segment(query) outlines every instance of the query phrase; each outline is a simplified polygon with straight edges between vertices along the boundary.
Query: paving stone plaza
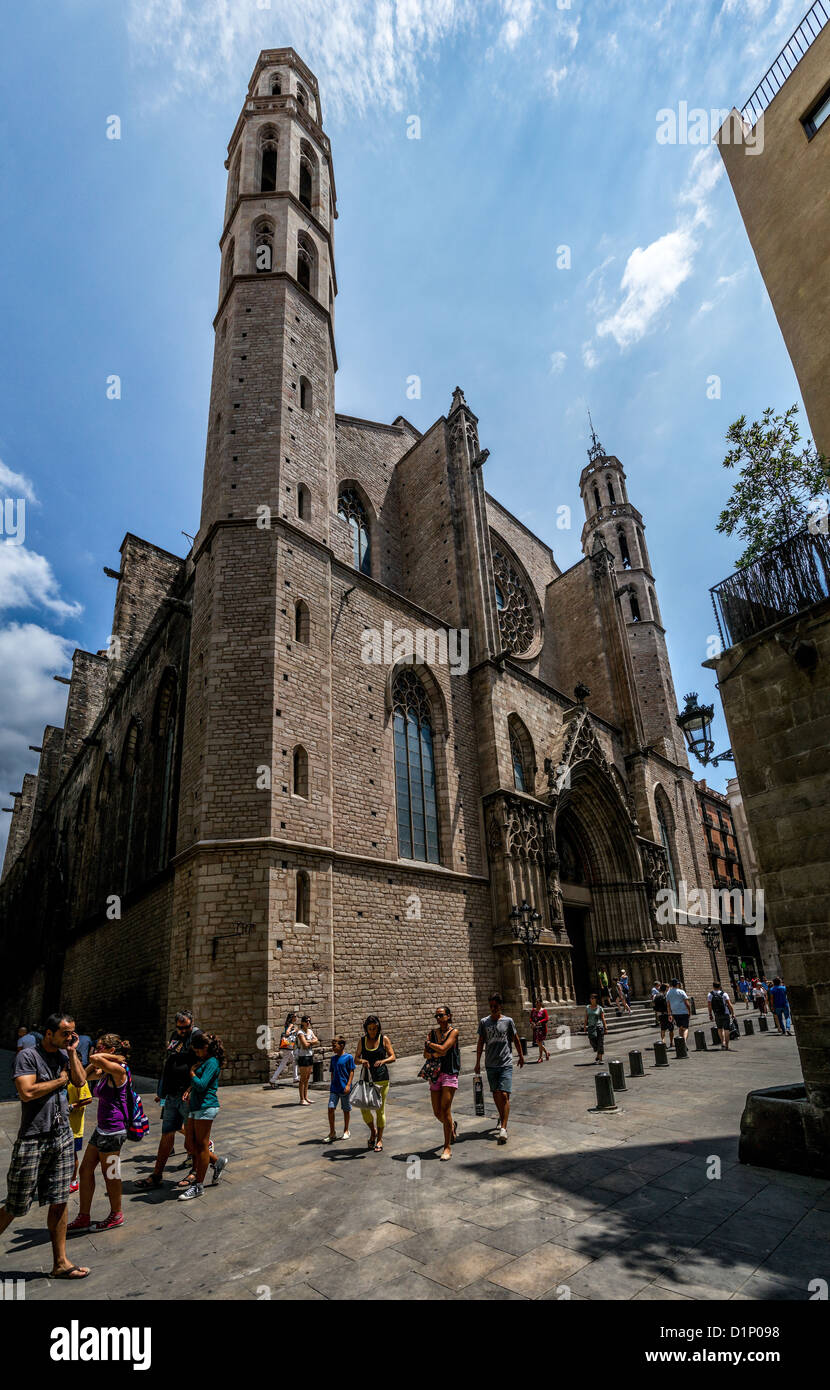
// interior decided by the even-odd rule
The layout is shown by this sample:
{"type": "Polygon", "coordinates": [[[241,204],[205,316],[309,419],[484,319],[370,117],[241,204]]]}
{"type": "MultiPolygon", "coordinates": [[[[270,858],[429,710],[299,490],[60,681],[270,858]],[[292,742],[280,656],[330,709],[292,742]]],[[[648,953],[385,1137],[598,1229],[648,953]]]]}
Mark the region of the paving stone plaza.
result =
{"type": "MultiPolygon", "coordinates": [[[[124,1149],[125,1226],[119,1230],[70,1238],[69,1255],[93,1268],[89,1280],[70,1285],[49,1280],[50,1252],[43,1214],[36,1208],[8,1231],[3,1244],[3,1277],[25,1280],[25,1300],[164,1300],[182,1293],[182,1260],[187,1262],[187,1298],[228,1300],[500,1300],[810,1300],[830,1276],[830,1183],[737,1163],[737,1126],[748,1090],[790,1081],[799,1073],[795,1042],[772,1033],[740,1038],[728,1055],[713,1049],[655,1070],[650,1031],[624,1040],[626,1049],[642,1048],[646,1073],[618,1095],[618,1113],[595,1114],[594,1065],[580,1038],[574,1048],[516,1072],[508,1145],[496,1145],[490,1097],[484,1119],[473,1115],[473,1048],[463,1048],[461,1086],[454,1108],[461,1130],[451,1163],[439,1163],[440,1134],[424,1083],[415,1079],[420,1059],[402,1059],[394,1068],[383,1154],[366,1150],[366,1126],[354,1111],[350,1140],[326,1147],[326,1089],[316,1089],[310,1110],[297,1105],[295,1088],[224,1087],[214,1133],[217,1151],[232,1157],[226,1175],[197,1202],[178,1203],[174,1183],[183,1175],[181,1140],[163,1191],[135,1192],[133,1180],[150,1171],[160,1128],[149,1081],[141,1083],[153,1127],[147,1139],[124,1149]]],[[[4,1179],[20,1106],[0,1103],[0,1173],[4,1179]]],[[[11,1095],[11,1053],[2,1053],[3,1097],[11,1095]]],[[[98,1183],[93,1214],[105,1215],[106,1200],[98,1183]]]]}

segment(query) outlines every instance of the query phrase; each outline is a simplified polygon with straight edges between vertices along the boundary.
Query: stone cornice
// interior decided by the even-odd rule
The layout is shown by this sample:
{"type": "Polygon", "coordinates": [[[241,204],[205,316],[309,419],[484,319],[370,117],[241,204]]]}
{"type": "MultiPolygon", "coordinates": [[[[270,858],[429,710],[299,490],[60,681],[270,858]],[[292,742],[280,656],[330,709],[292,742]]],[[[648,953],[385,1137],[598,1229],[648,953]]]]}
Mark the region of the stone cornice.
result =
{"type": "Polygon", "coordinates": [[[468,873],[438,865],[418,861],[380,858],[339,850],[331,846],[291,840],[280,837],[264,836],[256,837],[197,841],[175,855],[171,861],[172,867],[178,867],[192,858],[216,853],[270,850],[283,853],[307,854],[340,862],[365,865],[388,874],[395,872],[420,875],[426,874],[434,877],[489,885],[489,876],[468,873]]]}

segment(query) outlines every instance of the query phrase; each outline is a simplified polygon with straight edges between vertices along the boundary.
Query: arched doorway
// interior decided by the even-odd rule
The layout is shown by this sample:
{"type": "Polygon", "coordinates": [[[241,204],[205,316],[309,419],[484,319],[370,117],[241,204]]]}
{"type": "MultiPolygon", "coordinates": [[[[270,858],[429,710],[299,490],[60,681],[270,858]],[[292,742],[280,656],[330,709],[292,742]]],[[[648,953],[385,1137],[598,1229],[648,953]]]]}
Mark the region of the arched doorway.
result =
{"type": "Polygon", "coordinates": [[[556,850],[559,856],[565,930],[571,946],[575,996],[579,1005],[586,1003],[590,992],[598,988],[598,972],[603,970],[614,979],[624,967],[635,980],[639,972],[635,955],[652,935],[640,856],[630,815],[609,773],[595,762],[586,760],[571,767],[569,781],[558,798],[555,825],[556,850]]]}

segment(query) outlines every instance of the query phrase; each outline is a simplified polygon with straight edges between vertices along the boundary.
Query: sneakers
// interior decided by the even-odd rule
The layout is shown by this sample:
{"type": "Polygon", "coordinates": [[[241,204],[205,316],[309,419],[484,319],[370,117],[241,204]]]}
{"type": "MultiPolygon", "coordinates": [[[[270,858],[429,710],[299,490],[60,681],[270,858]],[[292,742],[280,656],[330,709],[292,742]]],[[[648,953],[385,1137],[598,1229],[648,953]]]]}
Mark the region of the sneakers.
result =
{"type": "Polygon", "coordinates": [[[500,1126],[497,1132],[497,1140],[499,1144],[505,1144],[508,1139],[508,1134],[506,1128],[500,1126]]]}
{"type": "Polygon", "coordinates": [[[346,1129],[341,1137],[345,1140],[350,1138],[350,1130],[346,1129]]]}
{"type": "Polygon", "coordinates": [[[70,1185],[70,1193],[74,1193],[78,1192],[79,1188],[79,1183],[77,1180],[73,1180],[70,1185]]]}
{"type": "Polygon", "coordinates": [[[124,1224],[124,1216],[122,1212],[117,1214],[110,1212],[107,1218],[103,1221],[92,1222],[89,1228],[90,1232],[95,1233],[119,1227],[124,1224]]]}
{"type": "Polygon", "coordinates": [[[337,1134],[329,1134],[324,1138],[323,1142],[327,1144],[331,1144],[337,1141],[337,1134]]]}
{"type": "Polygon", "coordinates": [[[91,1219],[89,1215],[85,1215],[79,1214],[73,1221],[68,1224],[67,1230],[70,1232],[81,1232],[88,1233],[91,1227],[91,1219]]]}
{"type": "Polygon", "coordinates": [[[218,1157],[214,1166],[211,1183],[213,1186],[217,1185],[223,1173],[229,1162],[228,1157],[218,1157]]]}
{"type": "Polygon", "coordinates": [[[194,1199],[203,1195],[203,1185],[199,1183],[193,1183],[179,1195],[178,1200],[185,1201],[194,1199]]]}

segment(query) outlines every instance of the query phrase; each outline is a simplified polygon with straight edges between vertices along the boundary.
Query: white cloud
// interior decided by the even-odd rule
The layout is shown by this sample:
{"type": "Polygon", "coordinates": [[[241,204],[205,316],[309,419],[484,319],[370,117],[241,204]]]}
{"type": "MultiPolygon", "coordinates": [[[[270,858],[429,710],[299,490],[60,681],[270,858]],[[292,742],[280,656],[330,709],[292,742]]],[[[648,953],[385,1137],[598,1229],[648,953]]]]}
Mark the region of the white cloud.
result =
{"type": "Polygon", "coordinates": [[[679,287],[691,274],[696,245],[689,230],[675,229],[644,248],[636,247],[629,257],[621,282],[624,299],[615,313],[597,325],[597,336],[613,336],[619,347],[626,348],[640,340],[650,329],[661,312],[674,297],[679,287]]]}
{"type": "Polygon", "coordinates": [[[504,11],[505,17],[500,36],[501,41],[507,48],[514,48],[531,26],[534,18],[535,0],[502,0],[502,7],[504,11]]]}
{"type": "Polygon", "coordinates": [[[559,374],[563,371],[567,361],[567,354],[561,350],[557,350],[552,353],[550,357],[550,374],[559,374]]]}
{"type": "MultiPolygon", "coordinates": [[[[621,349],[631,347],[655,327],[661,315],[693,272],[695,255],[700,245],[695,233],[698,228],[709,226],[711,219],[709,198],[723,173],[723,166],[714,147],[708,146],[697,151],[692,161],[687,178],[677,200],[681,210],[676,227],[645,247],[636,247],[628,258],[620,284],[622,299],[616,309],[598,322],[596,329],[598,337],[612,336],[621,349]]],[[[708,313],[715,301],[705,300],[697,313],[708,313]]],[[[601,282],[597,300],[603,295],[601,282]]]]}
{"type": "Polygon", "coordinates": [[[546,80],[551,91],[554,96],[558,96],[561,85],[568,73],[567,65],[557,69],[551,67],[546,74],[546,80]]]}
{"type": "MultiPolygon", "coordinates": [[[[75,644],[35,624],[12,624],[0,629],[0,794],[3,806],[11,804],[6,798],[13,792],[19,791],[24,773],[36,771],[38,757],[29,750],[28,744],[39,744],[45,724],[64,725],[67,688],[53,680],[53,675],[68,669],[75,644]]],[[[0,817],[0,858],[3,853],[11,819],[7,814],[0,817]]]]}
{"type": "Polygon", "coordinates": [[[400,109],[406,93],[417,86],[421,64],[446,39],[463,29],[473,29],[488,21],[499,25],[497,40],[510,49],[527,33],[535,17],[538,0],[396,0],[272,0],[272,7],[263,10],[250,0],[129,0],[128,31],[134,61],[143,67],[158,65],[164,78],[144,96],[157,104],[198,88],[237,92],[247,81],[260,48],[292,45],[317,75],[325,103],[338,115],[347,108],[360,114],[374,104],[400,109]]]}
{"type": "Polygon", "coordinates": [[[584,366],[590,370],[595,368],[599,363],[599,357],[590,341],[583,344],[582,353],[582,358],[584,366]]]}
{"type": "Polygon", "coordinates": [[[75,617],[82,611],[80,604],[67,602],[59,597],[58,584],[47,558],[5,539],[0,545],[0,609],[25,608],[39,605],[50,610],[60,618],[75,617]]]}
{"type": "Polygon", "coordinates": [[[21,497],[33,504],[37,504],[37,498],[35,494],[33,485],[30,480],[23,475],[14,472],[0,460],[0,491],[3,495],[16,498],[21,497]]]}

